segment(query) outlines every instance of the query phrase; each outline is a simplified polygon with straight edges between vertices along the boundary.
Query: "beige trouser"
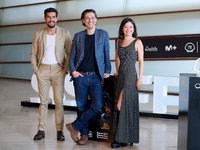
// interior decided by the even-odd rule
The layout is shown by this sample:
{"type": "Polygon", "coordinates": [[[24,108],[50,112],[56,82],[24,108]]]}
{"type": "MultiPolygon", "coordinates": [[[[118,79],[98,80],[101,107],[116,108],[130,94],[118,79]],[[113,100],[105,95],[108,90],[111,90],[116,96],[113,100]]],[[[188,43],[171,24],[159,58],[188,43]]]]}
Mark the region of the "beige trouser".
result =
{"type": "Polygon", "coordinates": [[[58,131],[62,131],[63,129],[64,119],[63,104],[64,84],[65,72],[63,68],[63,67],[58,64],[51,65],[41,64],[37,73],[36,72],[38,83],[38,87],[40,100],[41,100],[38,113],[39,124],[38,125],[38,130],[40,130],[45,131],[47,118],[48,110],[49,96],[49,92],[50,86],[52,86],[54,98],[55,106],[55,118],[56,130],[58,131]]]}

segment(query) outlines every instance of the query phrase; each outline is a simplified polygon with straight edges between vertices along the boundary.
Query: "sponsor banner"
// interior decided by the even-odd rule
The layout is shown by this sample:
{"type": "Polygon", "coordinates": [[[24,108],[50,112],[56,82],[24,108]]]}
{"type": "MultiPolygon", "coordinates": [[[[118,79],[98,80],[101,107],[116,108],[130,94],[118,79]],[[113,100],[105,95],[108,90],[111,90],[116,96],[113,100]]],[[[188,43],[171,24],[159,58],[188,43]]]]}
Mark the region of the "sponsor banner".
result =
{"type": "Polygon", "coordinates": [[[200,49],[199,51],[200,45],[200,36],[184,36],[180,37],[167,37],[149,38],[143,38],[141,37],[144,47],[144,58],[186,58],[195,58],[200,57],[200,49]]]}

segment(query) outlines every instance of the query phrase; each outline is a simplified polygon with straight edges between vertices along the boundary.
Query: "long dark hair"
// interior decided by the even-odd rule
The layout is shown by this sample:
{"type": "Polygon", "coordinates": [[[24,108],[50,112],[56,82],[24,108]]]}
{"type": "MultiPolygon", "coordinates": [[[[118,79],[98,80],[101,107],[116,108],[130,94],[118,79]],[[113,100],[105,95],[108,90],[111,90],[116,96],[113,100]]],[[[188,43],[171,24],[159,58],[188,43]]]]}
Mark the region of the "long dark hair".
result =
{"type": "Polygon", "coordinates": [[[134,28],[134,33],[133,31],[132,37],[137,38],[137,28],[135,22],[134,23],[133,19],[129,18],[124,18],[126,19],[123,19],[120,25],[119,29],[118,38],[120,46],[121,44],[122,43],[124,38],[124,34],[122,30],[123,30],[124,25],[128,22],[131,22],[132,23],[134,28]]]}

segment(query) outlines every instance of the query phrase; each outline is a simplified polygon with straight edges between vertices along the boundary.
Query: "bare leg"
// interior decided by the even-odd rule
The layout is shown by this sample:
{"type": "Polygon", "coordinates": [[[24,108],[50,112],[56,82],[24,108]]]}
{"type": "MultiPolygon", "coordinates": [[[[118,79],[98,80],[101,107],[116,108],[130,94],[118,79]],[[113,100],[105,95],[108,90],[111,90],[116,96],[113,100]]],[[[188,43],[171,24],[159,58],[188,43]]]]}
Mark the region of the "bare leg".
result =
{"type": "Polygon", "coordinates": [[[117,106],[118,111],[120,111],[121,107],[122,98],[123,92],[123,88],[120,94],[118,99],[117,106]]]}

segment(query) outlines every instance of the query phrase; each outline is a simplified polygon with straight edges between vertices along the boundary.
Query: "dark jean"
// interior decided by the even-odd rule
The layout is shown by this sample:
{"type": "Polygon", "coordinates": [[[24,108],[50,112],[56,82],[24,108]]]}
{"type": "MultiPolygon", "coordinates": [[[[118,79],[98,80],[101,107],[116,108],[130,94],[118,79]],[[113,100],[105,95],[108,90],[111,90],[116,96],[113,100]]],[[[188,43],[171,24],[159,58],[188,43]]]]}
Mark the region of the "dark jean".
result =
{"type": "Polygon", "coordinates": [[[88,120],[98,113],[98,112],[102,107],[102,86],[100,77],[97,75],[83,75],[83,77],[80,77],[74,78],[75,95],[78,109],[77,112],[77,116],[76,120],[72,123],[73,128],[77,131],[80,131],[81,135],[89,136],[88,135],[88,120]],[[88,98],[88,94],[89,94],[91,98],[91,102],[90,104],[88,108],[87,106],[88,98]]]}

